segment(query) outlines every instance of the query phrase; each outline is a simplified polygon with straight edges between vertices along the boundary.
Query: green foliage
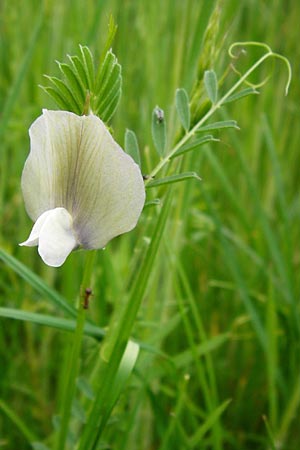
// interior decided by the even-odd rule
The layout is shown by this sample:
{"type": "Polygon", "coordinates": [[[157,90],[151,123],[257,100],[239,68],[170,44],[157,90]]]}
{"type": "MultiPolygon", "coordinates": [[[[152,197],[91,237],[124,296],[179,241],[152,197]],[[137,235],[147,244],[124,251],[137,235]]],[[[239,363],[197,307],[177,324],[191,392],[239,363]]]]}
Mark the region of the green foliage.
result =
{"type": "Polygon", "coordinates": [[[185,130],[188,131],[190,127],[190,116],[189,99],[186,90],[181,88],[176,90],[176,106],[179,117],[182,125],[185,130]]]}
{"type": "Polygon", "coordinates": [[[51,82],[53,86],[47,87],[41,86],[43,90],[48,93],[61,109],[70,111],[80,115],[87,114],[91,111],[105,122],[109,122],[114,114],[120,99],[122,82],[121,67],[112,51],[108,50],[103,61],[96,70],[92,53],[88,47],[80,45],[80,55],[68,56],[70,63],[61,63],[57,61],[58,66],[62,75],[62,80],[56,77],[44,75],[51,82]]]}
{"type": "Polygon", "coordinates": [[[166,122],[165,118],[164,111],[157,106],[156,106],[153,111],[152,116],[152,137],[155,148],[157,152],[160,156],[164,156],[165,151],[166,147],[166,139],[167,135],[166,128],[166,122]]]}
{"type": "Polygon", "coordinates": [[[204,83],[207,93],[208,96],[211,102],[214,104],[217,102],[218,98],[218,83],[216,73],[212,70],[206,70],[204,74],[204,83]]]}
{"type": "Polygon", "coordinates": [[[193,178],[194,179],[201,180],[201,178],[194,172],[185,172],[187,173],[182,173],[173,175],[163,178],[150,181],[147,185],[147,188],[156,187],[158,187],[164,185],[171,184],[179,182],[193,178]]]}
{"type": "Polygon", "coordinates": [[[239,130],[239,128],[236,121],[234,120],[225,120],[227,121],[223,121],[217,122],[203,126],[197,129],[197,133],[201,133],[209,131],[214,131],[222,129],[230,128],[234,128],[238,130],[239,130]]]}
{"type": "Polygon", "coordinates": [[[139,148],[137,139],[135,133],[131,130],[126,129],[125,136],[124,148],[126,152],[127,153],[131,156],[138,165],[141,166],[141,161],[139,148]]]}

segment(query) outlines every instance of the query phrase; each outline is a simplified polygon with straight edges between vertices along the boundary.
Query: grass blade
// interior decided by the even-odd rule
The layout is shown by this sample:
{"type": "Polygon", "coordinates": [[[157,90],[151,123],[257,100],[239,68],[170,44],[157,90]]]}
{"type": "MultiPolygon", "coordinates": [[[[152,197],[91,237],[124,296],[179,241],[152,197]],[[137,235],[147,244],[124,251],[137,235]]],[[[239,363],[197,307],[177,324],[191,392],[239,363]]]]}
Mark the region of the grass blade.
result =
{"type": "Polygon", "coordinates": [[[102,378],[102,383],[96,395],[96,399],[91,411],[80,441],[79,450],[90,450],[96,446],[100,436],[98,432],[99,420],[103,413],[103,405],[105,405],[110,391],[111,384],[115,378],[120,363],[133,327],[143,296],[146,290],[151,272],[154,266],[154,262],[163,233],[171,204],[171,191],[169,191],[165,202],[161,210],[151,241],[134,282],[127,302],[117,328],[114,333],[110,342],[110,358],[105,373],[102,378]]]}
{"type": "Polygon", "coordinates": [[[42,295],[49,299],[55,306],[67,313],[72,317],[76,317],[77,315],[76,309],[71,305],[58,293],[53,289],[48,286],[40,277],[33,272],[26,266],[11,255],[10,255],[2,249],[0,249],[0,259],[9,267],[16,273],[20,276],[34,288],[38,292],[42,295]]]}
{"type": "MultiPolygon", "coordinates": [[[[32,323],[40,325],[60,329],[58,330],[70,332],[75,331],[76,323],[74,320],[66,319],[54,316],[16,309],[0,307],[0,317],[3,317],[32,323]]],[[[105,336],[105,331],[101,328],[97,326],[92,324],[86,323],[84,329],[85,334],[89,336],[94,337],[97,339],[101,339],[105,336]]]]}
{"type": "Polygon", "coordinates": [[[223,413],[226,409],[231,401],[231,399],[229,399],[225,401],[210,414],[204,423],[190,439],[189,443],[191,448],[194,448],[201,444],[201,441],[203,437],[212,427],[217,420],[223,413]]]}
{"type": "MultiPolygon", "coordinates": [[[[32,36],[29,42],[27,51],[25,54],[16,77],[12,85],[5,103],[1,108],[0,127],[0,138],[6,129],[6,127],[9,119],[14,106],[18,99],[23,80],[25,79],[26,73],[29,67],[36,45],[37,45],[44,18],[43,7],[38,17],[33,31],[32,36]]],[[[1,148],[0,151],[1,154],[1,148]]]]}

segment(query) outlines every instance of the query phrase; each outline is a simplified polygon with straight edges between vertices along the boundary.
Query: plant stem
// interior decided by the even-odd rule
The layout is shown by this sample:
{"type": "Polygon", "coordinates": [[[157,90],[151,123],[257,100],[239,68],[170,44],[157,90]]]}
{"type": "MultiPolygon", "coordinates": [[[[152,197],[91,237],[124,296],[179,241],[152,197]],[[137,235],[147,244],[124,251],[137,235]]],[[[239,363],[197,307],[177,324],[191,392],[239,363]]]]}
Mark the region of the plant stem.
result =
{"type": "Polygon", "coordinates": [[[277,57],[278,55],[273,53],[271,50],[265,54],[254,64],[247,70],[244,74],[227,92],[222,98],[212,105],[211,109],[198,121],[190,131],[185,134],[182,138],[170,151],[164,158],[163,157],[149,175],[149,179],[144,182],[146,186],[151,180],[164,166],[182,145],[186,143],[203,124],[214,114],[216,110],[220,108],[227,98],[231,96],[240,86],[265,60],[271,56],[277,57]]]}
{"type": "Polygon", "coordinates": [[[65,381],[65,387],[62,408],[61,421],[56,448],[58,450],[64,450],[68,433],[71,414],[72,404],[76,389],[76,381],[79,367],[81,346],[84,333],[84,327],[87,307],[81,300],[85,292],[85,289],[89,288],[91,279],[93,266],[96,254],[96,251],[91,251],[87,253],[84,272],[80,289],[80,295],[78,301],[78,310],[76,327],[69,359],[67,367],[67,371],[65,381]]]}

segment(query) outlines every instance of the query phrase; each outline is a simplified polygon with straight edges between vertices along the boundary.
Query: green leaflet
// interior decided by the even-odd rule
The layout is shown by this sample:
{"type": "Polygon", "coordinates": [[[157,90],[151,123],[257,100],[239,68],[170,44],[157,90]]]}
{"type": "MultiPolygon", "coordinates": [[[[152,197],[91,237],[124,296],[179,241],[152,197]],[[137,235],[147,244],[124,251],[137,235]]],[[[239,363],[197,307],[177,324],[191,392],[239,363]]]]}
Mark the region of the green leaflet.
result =
{"type": "Polygon", "coordinates": [[[152,116],[152,128],[151,126],[152,136],[153,142],[158,154],[162,157],[163,157],[165,153],[166,143],[166,126],[164,114],[164,111],[157,106],[156,106],[153,111],[152,116]]]}
{"type": "Polygon", "coordinates": [[[260,94],[258,93],[260,92],[251,87],[244,89],[230,96],[222,103],[223,105],[229,103],[236,101],[247,96],[255,94],[256,95],[260,94]]]}
{"type": "Polygon", "coordinates": [[[209,142],[219,142],[219,139],[215,139],[212,135],[208,135],[200,138],[196,137],[195,139],[191,139],[188,143],[179,148],[170,158],[171,159],[175,158],[187,152],[197,149],[201,146],[209,142]]]}
{"type": "Polygon", "coordinates": [[[232,128],[239,129],[239,128],[236,121],[234,120],[225,120],[227,121],[223,121],[217,122],[203,126],[198,129],[197,129],[196,133],[200,133],[208,131],[213,131],[226,128],[232,128]]]}
{"type": "Polygon", "coordinates": [[[218,95],[218,85],[216,73],[212,70],[206,70],[204,74],[204,83],[208,96],[212,103],[213,104],[217,103],[218,95]]]}
{"type": "Polygon", "coordinates": [[[125,143],[124,147],[127,154],[129,154],[138,165],[141,166],[141,164],[140,153],[137,139],[135,134],[132,130],[126,129],[125,136],[125,143]]]}
{"type": "MultiPolygon", "coordinates": [[[[64,109],[68,111],[74,112],[76,114],[80,114],[83,109],[83,103],[81,108],[80,102],[77,101],[74,95],[71,87],[65,82],[56,77],[52,77],[47,75],[43,75],[53,84],[53,88],[55,91],[61,98],[64,103],[64,109]]],[[[44,89],[47,93],[51,95],[51,91],[44,89]]],[[[54,101],[56,99],[53,97],[54,101]]]]}
{"type": "Polygon", "coordinates": [[[68,82],[74,96],[78,104],[80,105],[84,103],[86,98],[86,93],[84,89],[83,85],[78,75],[76,68],[72,65],[71,65],[58,62],[57,63],[61,72],[64,76],[65,78],[68,82]]]}
{"type": "Polygon", "coordinates": [[[93,103],[93,111],[103,120],[107,122],[112,116],[114,113],[118,104],[121,94],[122,82],[121,67],[117,60],[116,56],[109,50],[106,55],[103,62],[100,67],[97,75],[95,93],[95,99],[93,103]]]}
{"type": "Polygon", "coordinates": [[[176,104],[176,108],[182,125],[185,130],[188,131],[190,127],[190,115],[189,100],[188,95],[185,89],[181,88],[176,90],[176,96],[175,100],[176,104]]]}
{"type": "Polygon", "coordinates": [[[120,99],[122,82],[121,67],[111,50],[107,51],[103,60],[98,69],[96,70],[92,53],[87,46],[79,45],[80,54],[71,56],[67,55],[68,59],[68,63],[63,63],[56,61],[61,72],[62,79],[46,75],[45,76],[53,86],[40,86],[55,102],[60,109],[70,111],[80,115],[87,114],[91,112],[100,117],[104,122],[108,122],[114,114],[120,99]]]}
{"type": "Polygon", "coordinates": [[[169,176],[161,179],[153,180],[148,183],[146,187],[149,188],[156,187],[164,185],[169,184],[180,182],[192,178],[201,181],[201,179],[197,173],[195,172],[185,172],[187,173],[183,173],[169,176]]]}
{"type": "Polygon", "coordinates": [[[93,56],[89,48],[86,46],[79,45],[80,50],[82,58],[82,60],[88,83],[87,87],[91,93],[94,91],[95,75],[95,70],[94,65],[93,56]]]}

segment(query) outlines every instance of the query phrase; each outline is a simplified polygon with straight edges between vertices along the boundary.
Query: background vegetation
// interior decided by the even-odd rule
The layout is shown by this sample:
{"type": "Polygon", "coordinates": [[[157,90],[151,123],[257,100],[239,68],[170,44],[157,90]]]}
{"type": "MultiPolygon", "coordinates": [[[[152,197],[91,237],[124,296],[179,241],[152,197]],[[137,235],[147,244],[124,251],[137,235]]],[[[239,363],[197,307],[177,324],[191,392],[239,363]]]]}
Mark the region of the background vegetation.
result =
{"type": "MultiPolygon", "coordinates": [[[[225,92],[237,78],[230,66],[227,50],[234,41],[264,41],[275,51],[288,57],[294,69],[294,77],[288,97],[284,96],[286,73],[284,66],[276,61],[257,73],[253,83],[270,76],[259,96],[248,97],[221,109],[215,119],[237,119],[240,130],[219,132],[220,142],[202,147],[184,159],[181,169],[197,171],[202,178],[202,183],[192,180],[174,185],[171,206],[133,334],[143,344],[137,364],[110,418],[98,448],[141,450],[160,449],[298,449],[300,442],[299,424],[300,383],[299,248],[300,235],[299,170],[299,27],[300,7],[298,1],[268,0],[171,0],[143,2],[136,0],[103,0],[27,1],[26,5],[16,0],[1,0],[0,12],[0,244],[5,253],[15,257],[74,305],[81,277],[84,254],[75,252],[61,269],[48,268],[39,259],[36,251],[17,247],[28,235],[31,225],[24,209],[20,186],[20,177],[29,147],[28,128],[44,107],[55,107],[38,85],[45,84],[43,73],[55,74],[55,60],[66,61],[66,54],[77,54],[79,44],[88,44],[98,58],[106,40],[109,15],[113,15],[119,28],[113,46],[123,70],[123,95],[112,125],[115,138],[122,146],[126,127],[136,131],[142,155],[143,172],[147,174],[158,160],[151,140],[151,112],[157,104],[165,110],[170,144],[181,131],[174,110],[175,88],[184,87],[191,95],[201,91],[201,80],[206,69],[214,69],[222,81],[221,90],[225,92]]],[[[11,450],[32,448],[29,443],[33,438],[51,445],[51,437],[63,389],[62,382],[70,334],[51,327],[0,317],[0,448],[11,450]]],[[[89,316],[101,327],[113,327],[137,271],[141,256],[146,252],[161,206],[147,207],[136,230],[115,240],[98,254],[89,316]]],[[[1,306],[60,317],[68,317],[58,306],[49,301],[49,292],[37,288],[37,282],[22,278],[19,269],[1,261],[0,286],[1,306]]],[[[81,373],[85,380],[92,376],[100,344],[93,337],[85,337],[81,373]]],[[[249,48],[236,62],[238,70],[243,70],[257,55],[249,48]]],[[[201,97],[191,105],[195,114],[205,111],[205,98],[201,97]]],[[[167,188],[149,194],[165,201],[167,188]]],[[[77,408],[77,420],[85,401],[78,393],[82,406],[77,408]]]]}

